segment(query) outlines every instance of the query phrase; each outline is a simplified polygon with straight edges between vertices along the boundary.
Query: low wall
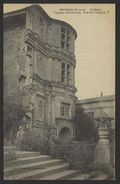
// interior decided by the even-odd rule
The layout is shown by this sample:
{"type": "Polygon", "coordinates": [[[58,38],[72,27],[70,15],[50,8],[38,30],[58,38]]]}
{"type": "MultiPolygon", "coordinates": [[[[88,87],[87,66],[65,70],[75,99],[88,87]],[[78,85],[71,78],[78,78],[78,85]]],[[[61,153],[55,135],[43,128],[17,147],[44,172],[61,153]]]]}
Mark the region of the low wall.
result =
{"type": "Polygon", "coordinates": [[[55,158],[61,158],[65,160],[65,161],[69,163],[70,167],[70,168],[79,169],[82,171],[85,171],[89,169],[93,168],[94,162],[94,144],[82,142],[73,142],[72,144],[68,145],[59,145],[51,144],[51,156],[55,158]]]}

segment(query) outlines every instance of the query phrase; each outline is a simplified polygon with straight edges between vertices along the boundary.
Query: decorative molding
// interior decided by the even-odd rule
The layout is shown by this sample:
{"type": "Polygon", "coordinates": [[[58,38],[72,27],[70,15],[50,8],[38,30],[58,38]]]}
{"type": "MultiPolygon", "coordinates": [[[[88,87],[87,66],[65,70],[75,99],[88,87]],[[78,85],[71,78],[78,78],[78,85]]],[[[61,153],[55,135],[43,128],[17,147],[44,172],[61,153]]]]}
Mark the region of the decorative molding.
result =
{"type": "Polygon", "coordinates": [[[56,124],[63,123],[71,123],[72,125],[72,119],[70,118],[64,118],[60,117],[58,118],[59,117],[55,118],[56,124]]]}
{"type": "Polygon", "coordinates": [[[34,48],[45,55],[46,56],[56,59],[57,58],[59,60],[63,60],[71,64],[75,67],[76,63],[75,56],[74,54],[71,54],[67,52],[60,49],[59,51],[59,49],[55,49],[55,47],[53,50],[52,46],[40,39],[38,35],[29,29],[27,29],[26,32],[25,38],[25,42],[29,44],[34,48]]]}
{"type": "Polygon", "coordinates": [[[44,93],[37,91],[36,93],[38,96],[45,97],[44,93]]]}

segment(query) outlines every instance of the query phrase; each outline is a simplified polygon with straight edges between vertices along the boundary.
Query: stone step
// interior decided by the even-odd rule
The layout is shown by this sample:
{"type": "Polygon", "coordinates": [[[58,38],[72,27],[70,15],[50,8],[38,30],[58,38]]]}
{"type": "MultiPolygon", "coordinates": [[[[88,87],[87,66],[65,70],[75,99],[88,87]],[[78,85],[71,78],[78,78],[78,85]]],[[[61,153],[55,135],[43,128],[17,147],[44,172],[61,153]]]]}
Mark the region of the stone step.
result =
{"type": "Polygon", "coordinates": [[[39,156],[40,154],[40,152],[33,152],[29,151],[31,152],[27,151],[17,151],[16,153],[19,159],[20,158],[24,158],[28,157],[39,156]]]}
{"type": "Polygon", "coordinates": [[[47,167],[42,169],[33,169],[32,171],[28,171],[30,170],[17,174],[16,174],[9,176],[4,176],[4,179],[7,180],[37,180],[37,178],[43,177],[54,173],[55,174],[61,171],[63,171],[67,169],[68,169],[69,165],[67,163],[63,163],[63,164],[56,165],[47,167]]]}
{"type": "Polygon", "coordinates": [[[90,174],[89,180],[107,180],[109,176],[106,174],[100,171],[92,171],[91,176],[90,174]]]}
{"type": "Polygon", "coordinates": [[[90,174],[79,174],[78,176],[72,177],[68,180],[88,180],[90,176],[90,174]]]}
{"type": "Polygon", "coordinates": [[[16,154],[16,151],[10,151],[10,152],[9,151],[4,151],[4,156],[6,156],[12,154],[13,155],[13,154],[16,154]],[[10,152],[12,152],[10,153],[10,152]]]}
{"type": "Polygon", "coordinates": [[[17,150],[16,146],[4,146],[4,150],[5,152],[12,151],[16,151],[17,150]]]}
{"type": "Polygon", "coordinates": [[[55,174],[55,173],[41,178],[37,178],[37,180],[66,180],[70,178],[71,177],[72,177],[77,175],[81,172],[77,170],[67,170],[60,172],[55,174]]]}
{"type": "Polygon", "coordinates": [[[5,163],[4,164],[5,170],[4,168],[4,173],[8,175],[9,174],[13,172],[13,170],[19,167],[19,169],[21,165],[26,165],[27,164],[34,163],[42,161],[46,161],[51,159],[51,157],[47,155],[39,155],[39,156],[24,158],[20,158],[16,160],[5,163]]]}
{"type": "MultiPolygon", "coordinates": [[[[15,154],[15,157],[19,159],[20,158],[26,158],[33,157],[40,156],[40,153],[38,152],[31,152],[25,151],[27,152],[23,151],[15,151],[12,153],[10,154],[15,154]]],[[[4,157],[9,156],[10,152],[9,154],[9,151],[4,151],[4,157]]]]}
{"type": "Polygon", "coordinates": [[[4,167],[7,167],[5,166],[11,165],[12,162],[17,159],[16,151],[4,151],[3,162],[4,160],[4,167]]]}
{"type": "Polygon", "coordinates": [[[102,173],[98,174],[96,177],[92,178],[92,176],[90,180],[107,180],[107,179],[109,176],[107,174],[102,173]]]}
{"type": "Polygon", "coordinates": [[[28,157],[20,158],[16,159],[18,160],[13,161],[13,164],[17,165],[21,165],[22,164],[23,165],[29,163],[33,163],[41,161],[46,161],[51,159],[51,157],[47,155],[41,155],[37,156],[28,157]]]}
{"type": "MultiPolygon", "coordinates": [[[[5,160],[4,164],[6,165],[10,165],[10,162],[5,159],[9,158],[11,155],[12,160],[15,160],[21,158],[26,158],[27,156],[27,158],[31,157],[40,156],[40,153],[38,152],[30,152],[26,151],[28,152],[20,151],[14,151],[10,152],[8,151],[4,151],[4,162],[5,160]]],[[[45,157],[46,159],[48,158],[46,157],[45,157]]]]}
{"type": "Polygon", "coordinates": [[[22,173],[29,170],[30,171],[34,169],[43,169],[47,167],[57,165],[63,163],[63,161],[58,159],[52,159],[50,160],[37,162],[33,163],[35,162],[32,163],[20,165],[16,166],[18,165],[14,165],[11,167],[7,167],[9,168],[4,169],[4,175],[5,177],[8,176],[15,174],[22,173]]]}

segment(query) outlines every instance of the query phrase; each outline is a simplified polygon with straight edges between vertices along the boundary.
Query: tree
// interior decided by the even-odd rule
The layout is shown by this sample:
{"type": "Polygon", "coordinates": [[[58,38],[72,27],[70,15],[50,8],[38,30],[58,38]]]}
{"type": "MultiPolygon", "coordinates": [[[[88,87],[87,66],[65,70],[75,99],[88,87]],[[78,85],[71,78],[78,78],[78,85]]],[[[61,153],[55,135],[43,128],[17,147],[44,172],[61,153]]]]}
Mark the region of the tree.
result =
{"type": "Polygon", "coordinates": [[[75,115],[73,119],[74,124],[75,128],[75,131],[76,139],[80,141],[85,140],[91,140],[89,139],[94,138],[96,141],[97,139],[97,131],[94,125],[94,123],[93,119],[88,117],[88,116],[84,111],[83,107],[81,106],[77,106],[75,111],[75,115]]]}
{"type": "Polygon", "coordinates": [[[4,138],[5,138],[11,142],[14,142],[15,141],[16,133],[20,124],[21,124],[23,115],[24,113],[22,106],[22,95],[20,91],[15,94],[9,95],[9,96],[5,94],[4,97],[4,117],[3,115],[4,119],[4,138]]]}

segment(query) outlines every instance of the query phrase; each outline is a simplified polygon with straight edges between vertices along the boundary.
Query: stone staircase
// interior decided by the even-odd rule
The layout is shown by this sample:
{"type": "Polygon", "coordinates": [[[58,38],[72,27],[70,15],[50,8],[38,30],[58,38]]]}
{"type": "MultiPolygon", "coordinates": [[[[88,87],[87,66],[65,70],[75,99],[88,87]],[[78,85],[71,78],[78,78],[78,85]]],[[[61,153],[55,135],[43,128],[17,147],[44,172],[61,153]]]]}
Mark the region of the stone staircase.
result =
{"type": "MultiPolygon", "coordinates": [[[[47,155],[42,155],[38,152],[32,152],[14,151],[16,150],[15,147],[5,147],[4,150],[4,154],[5,154],[10,151],[8,150],[10,149],[15,152],[16,152],[17,158],[16,160],[9,161],[5,163],[4,164],[4,179],[7,180],[86,180],[90,178],[91,181],[91,177],[92,173],[84,174],[80,174],[80,172],[79,170],[75,170],[69,169],[69,165],[62,160],[60,159],[54,159],[47,155]]],[[[103,178],[104,179],[105,179],[109,176],[104,175],[103,178]]],[[[95,176],[98,177],[99,179],[99,176],[95,176]]]]}

